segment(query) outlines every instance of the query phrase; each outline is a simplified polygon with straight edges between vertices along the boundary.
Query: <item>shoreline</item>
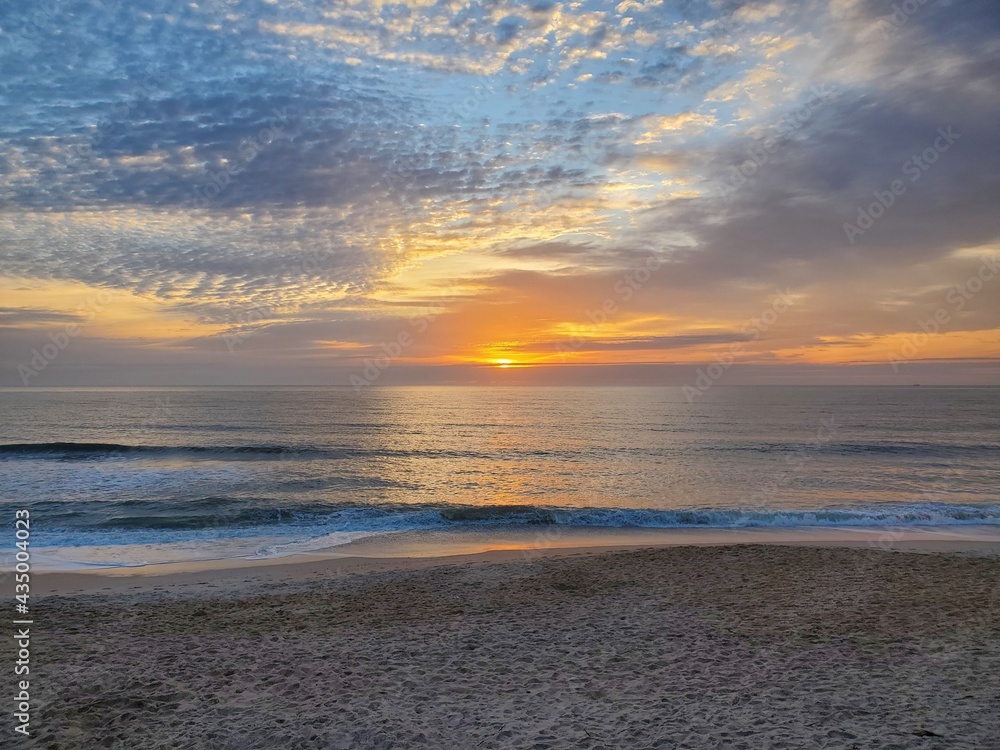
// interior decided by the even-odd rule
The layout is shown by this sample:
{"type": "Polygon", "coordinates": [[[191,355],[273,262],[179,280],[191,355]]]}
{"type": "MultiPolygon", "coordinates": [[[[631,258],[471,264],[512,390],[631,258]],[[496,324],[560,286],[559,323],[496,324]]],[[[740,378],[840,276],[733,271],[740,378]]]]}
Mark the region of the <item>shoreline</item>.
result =
{"type": "Polygon", "coordinates": [[[754,545],[865,549],[869,550],[1000,557],[1000,530],[993,527],[971,527],[935,529],[834,529],[825,526],[791,529],[575,529],[548,536],[522,529],[504,531],[408,532],[373,536],[335,547],[279,557],[177,561],[135,566],[84,566],[55,569],[43,565],[32,570],[33,596],[45,596],[158,590],[189,591],[200,585],[231,590],[239,596],[240,583],[295,581],[396,570],[415,570],[448,565],[529,562],[536,559],[680,547],[721,547],[754,545]]]}

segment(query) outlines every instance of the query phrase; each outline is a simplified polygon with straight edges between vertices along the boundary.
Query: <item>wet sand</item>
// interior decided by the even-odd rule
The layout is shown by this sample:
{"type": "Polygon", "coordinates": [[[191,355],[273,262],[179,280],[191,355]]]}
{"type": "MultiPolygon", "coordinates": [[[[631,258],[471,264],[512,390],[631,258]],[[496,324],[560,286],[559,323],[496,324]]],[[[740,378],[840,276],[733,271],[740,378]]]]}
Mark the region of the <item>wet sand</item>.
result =
{"type": "Polygon", "coordinates": [[[1000,736],[1000,565],[997,557],[964,554],[807,546],[743,545],[614,550],[549,550],[527,557],[522,549],[446,558],[340,558],[152,576],[38,575],[38,585],[60,593],[34,602],[32,739],[21,746],[45,748],[352,748],[935,748],[987,748],[1000,736]]]}
{"type": "Polygon", "coordinates": [[[243,582],[240,570],[253,569],[255,577],[311,577],[324,570],[346,566],[355,570],[396,568],[427,564],[427,558],[446,558],[453,563],[468,560],[524,560],[583,551],[605,551],[688,545],[781,544],[852,547],[901,551],[952,552],[1000,556],[1000,529],[994,526],[884,528],[800,527],[774,528],[626,528],[541,526],[493,527],[367,534],[351,542],[302,550],[291,544],[282,555],[258,557],[249,553],[259,546],[269,547],[263,540],[221,540],[214,545],[145,545],[102,547],[32,548],[33,591],[37,594],[74,593],[141,588],[149,584],[165,588],[203,580],[185,573],[210,572],[216,585],[221,579],[243,582]],[[140,566],[115,563],[123,559],[148,561],[140,566]],[[136,580],[125,586],[110,580],[124,577],[136,580]]]}

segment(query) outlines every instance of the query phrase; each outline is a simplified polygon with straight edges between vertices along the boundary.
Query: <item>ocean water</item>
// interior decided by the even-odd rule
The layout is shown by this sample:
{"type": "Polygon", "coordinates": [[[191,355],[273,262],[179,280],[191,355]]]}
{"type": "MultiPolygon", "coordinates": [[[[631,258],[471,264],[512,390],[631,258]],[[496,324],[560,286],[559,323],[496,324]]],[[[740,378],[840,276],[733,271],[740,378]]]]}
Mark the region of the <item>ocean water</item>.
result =
{"type": "Polygon", "coordinates": [[[216,389],[9,389],[0,391],[0,514],[12,520],[15,508],[31,510],[33,546],[92,551],[78,560],[136,565],[136,547],[158,550],[158,561],[219,555],[268,556],[329,547],[372,534],[490,527],[793,528],[814,526],[851,528],[1000,526],[1000,388],[716,387],[692,404],[678,388],[480,388],[472,387],[216,389]]]}

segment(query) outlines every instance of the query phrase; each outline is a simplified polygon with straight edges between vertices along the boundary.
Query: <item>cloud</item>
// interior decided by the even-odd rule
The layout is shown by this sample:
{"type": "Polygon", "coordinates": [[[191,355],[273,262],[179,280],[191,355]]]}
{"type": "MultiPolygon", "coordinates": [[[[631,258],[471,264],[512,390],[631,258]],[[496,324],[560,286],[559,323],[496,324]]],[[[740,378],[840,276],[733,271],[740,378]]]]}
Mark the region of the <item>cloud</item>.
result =
{"type": "MultiPolygon", "coordinates": [[[[410,351],[424,363],[478,355],[494,342],[551,343],[583,323],[628,271],[652,253],[672,260],[623,306],[622,317],[597,337],[594,350],[612,361],[643,345],[650,357],[709,356],[721,339],[760,311],[778,287],[801,295],[793,311],[746,351],[753,357],[881,356],[879,347],[923,321],[1000,241],[994,215],[1000,192],[1000,85],[996,73],[1000,20],[987,0],[926,4],[901,18],[889,4],[868,0],[792,3],[737,2],[429,3],[272,4],[260,1],[177,5],[160,0],[148,5],[67,2],[48,12],[10,6],[0,43],[5,107],[0,112],[0,277],[54,288],[64,282],[124,291],[151,301],[164,324],[128,346],[92,337],[64,362],[97,367],[106,350],[123,366],[129,347],[166,346],[180,359],[211,370],[220,340],[202,328],[227,330],[253,309],[266,310],[245,349],[263,369],[268,351],[286,351],[291,367],[358,356],[398,330],[415,310],[436,309],[435,331],[410,351]],[[907,190],[853,243],[844,232],[897,179],[907,190]],[[914,180],[908,170],[948,127],[960,137],[914,180]],[[188,321],[196,332],[177,335],[177,321],[188,321]]],[[[997,299],[985,292],[956,313],[949,345],[1000,357],[984,333],[1000,327],[997,299]]],[[[74,320],[69,307],[17,302],[0,312],[5,338],[24,345],[20,333],[74,320]]],[[[944,349],[927,357],[961,359],[944,349]]]]}
{"type": "Polygon", "coordinates": [[[635,139],[635,145],[641,145],[658,142],[663,136],[677,131],[700,132],[716,123],[716,117],[692,112],[684,112],[672,115],[646,115],[637,121],[640,128],[645,130],[635,139]]]}
{"type": "MultiPolygon", "coordinates": [[[[670,350],[712,344],[724,344],[748,341],[752,338],[752,334],[737,332],[722,332],[718,333],[686,334],[667,336],[656,336],[609,340],[595,339],[583,339],[576,348],[582,351],[629,351],[670,350]]],[[[534,345],[531,350],[557,350],[560,344],[566,345],[564,341],[552,341],[534,345]]]]}
{"type": "Polygon", "coordinates": [[[0,327],[17,327],[38,326],[76,323],[83,319],[82,315],[42,309],[24,308],[0,307],[0,327]]]}
{"type": "Polygon", "coordinates": [[[749,3],[740,7],[734,12],[733,17],[736,21],[751,23],[756,23],[776,17],[782,14],[783,9],[779,3],[773,2],[769,3],[749,3]]]}

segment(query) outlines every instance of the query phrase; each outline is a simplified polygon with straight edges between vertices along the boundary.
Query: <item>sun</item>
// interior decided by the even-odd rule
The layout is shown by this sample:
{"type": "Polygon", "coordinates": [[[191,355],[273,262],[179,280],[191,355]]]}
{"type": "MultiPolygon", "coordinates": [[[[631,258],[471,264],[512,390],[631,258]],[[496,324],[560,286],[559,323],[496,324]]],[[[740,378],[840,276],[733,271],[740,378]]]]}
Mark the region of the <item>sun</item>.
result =
{"type": "Polygon", "coordinates": [[[501,368],[507,368],[511,367],[514,363],[514,361],[510,359],[497,359],[496,364],[501,368]]]}

